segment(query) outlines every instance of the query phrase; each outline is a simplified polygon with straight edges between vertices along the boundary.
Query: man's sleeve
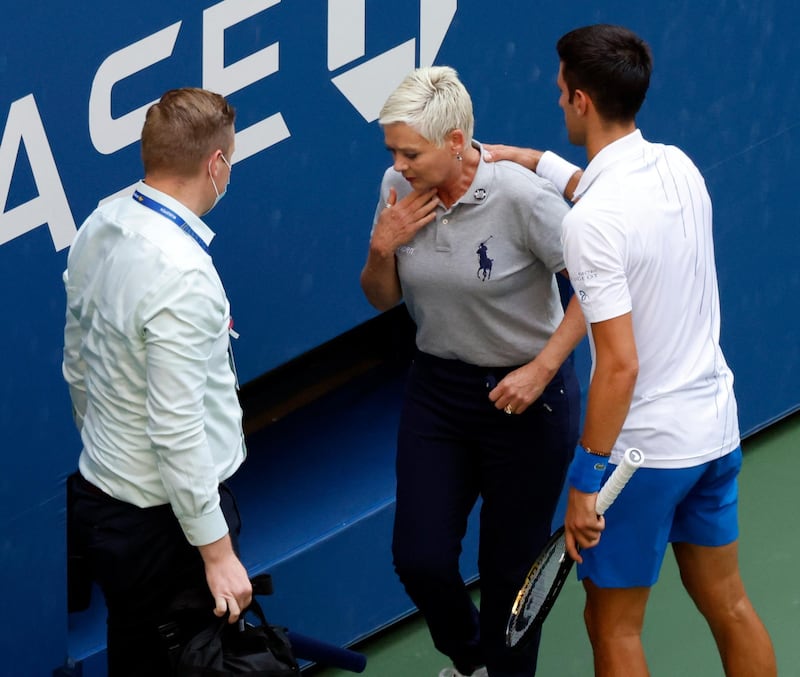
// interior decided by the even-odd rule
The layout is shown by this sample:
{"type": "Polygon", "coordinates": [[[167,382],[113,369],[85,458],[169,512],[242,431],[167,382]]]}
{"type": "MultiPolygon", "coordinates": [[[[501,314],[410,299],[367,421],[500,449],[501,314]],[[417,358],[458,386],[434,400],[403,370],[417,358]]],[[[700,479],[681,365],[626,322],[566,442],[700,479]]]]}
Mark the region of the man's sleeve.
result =
{"type": "Polygon", "coordinates": [[[205,429],[205,397],[209,362],[220,340],[227,340],[226,311],[224,298],[205,272],[193,271],[182,274],[162,287],[151,303],[152,313],[144,322],[147,372],[147,433],[158,459],[158,466],[169,500],[187,538],[194,545],[203,545],[216,541],[229,531],[219,504],[218,479],[205,429]]]}
{"type": "Polygon", "coordinates": [[[85,372],[86,366],[81,357],[81,330],[79,320],[75,312],[69,306],[68,271],[64,270],[63,279],[67,295],[67,304],[64,335],[64,343],[62,367],[62,374],[69,387],[70,396],[72,401],[73,417],[78,430],[82,430],[87,404],[87,399],[85,383],[85,372]]]}
{"type": "Polygon", "coordinates": [[[632,307],[625,269],[625,241],[624,232],[611,214],[596,210],[589,212],[580,205],[573,208],[564,220],[564,254],[572,285],[586,319],[590,323],[601,322],[630,312],[632,307]]]}

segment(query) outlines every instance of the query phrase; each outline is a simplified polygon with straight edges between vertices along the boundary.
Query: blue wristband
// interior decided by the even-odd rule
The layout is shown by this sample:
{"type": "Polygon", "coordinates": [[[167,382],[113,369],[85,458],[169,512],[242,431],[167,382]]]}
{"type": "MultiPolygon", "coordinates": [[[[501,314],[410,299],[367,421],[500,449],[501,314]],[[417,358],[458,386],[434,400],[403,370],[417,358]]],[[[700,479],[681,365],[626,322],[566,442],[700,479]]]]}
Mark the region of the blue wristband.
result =
{"type": "Polygon", "coordinates": [[[581,445],[578,445],[568,470],[567,479],[569,485],[584,493],[594,493],[599,491],[610,458],[588,453],[581,445]]]}

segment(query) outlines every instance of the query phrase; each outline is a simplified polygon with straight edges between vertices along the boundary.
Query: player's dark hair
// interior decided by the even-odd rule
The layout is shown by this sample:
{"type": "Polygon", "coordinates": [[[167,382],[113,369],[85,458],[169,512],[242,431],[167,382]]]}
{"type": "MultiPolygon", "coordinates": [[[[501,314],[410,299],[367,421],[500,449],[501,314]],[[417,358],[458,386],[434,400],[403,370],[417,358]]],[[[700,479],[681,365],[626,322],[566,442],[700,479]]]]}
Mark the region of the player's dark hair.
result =
{"type": "Polygon", "coordinates": [[[627,122],[635,118],[644,100],[649,84],[652,67],[652,53],[647,43],[631,31],[621,26],[598,24],[576,29],[562,36],[557,45],[557,50],[562,66],[562,76],[568,89],[570,103],[576,89],[580,89],[589,95],[598,113],[608,121],[627,122]]]}

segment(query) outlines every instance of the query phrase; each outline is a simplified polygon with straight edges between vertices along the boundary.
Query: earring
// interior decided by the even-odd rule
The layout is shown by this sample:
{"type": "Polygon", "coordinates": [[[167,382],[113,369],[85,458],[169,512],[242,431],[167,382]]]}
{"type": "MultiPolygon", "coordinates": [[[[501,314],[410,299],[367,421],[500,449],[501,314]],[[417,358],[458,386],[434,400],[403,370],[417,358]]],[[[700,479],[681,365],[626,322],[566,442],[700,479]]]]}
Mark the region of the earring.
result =
{"type": "Polygon", "coordinates": [[[462,155],[459,153],[457,153],[455,157],[457,161],[461,162],[463,159],[462,155]]]}

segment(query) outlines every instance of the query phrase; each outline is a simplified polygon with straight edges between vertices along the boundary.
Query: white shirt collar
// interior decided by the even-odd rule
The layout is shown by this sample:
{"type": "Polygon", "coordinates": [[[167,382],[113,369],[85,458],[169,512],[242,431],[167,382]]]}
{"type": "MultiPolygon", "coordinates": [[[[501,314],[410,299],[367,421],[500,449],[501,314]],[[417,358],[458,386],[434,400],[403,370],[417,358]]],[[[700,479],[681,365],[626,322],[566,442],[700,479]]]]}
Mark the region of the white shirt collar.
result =
{"type": "Polygon", "coordinates": [[[182,203],[169,195],[158,190],[150,186],[142,180],[136,184],[136,190],[173,211],[181,217],[201,239],[208,247],[215,236],[215,232],[210,229],[198,216],[182,203]]]}
{"type": "Polygon", "coordinates": [[[589,164],[583,174],[573,195],[572,202],[576,201],[582,197],[601,173],[616,162],[634,152],[639,152],[643,139],[641,132],[638,128],[632,132],[620,138],[601,149],[589,164]]]}

